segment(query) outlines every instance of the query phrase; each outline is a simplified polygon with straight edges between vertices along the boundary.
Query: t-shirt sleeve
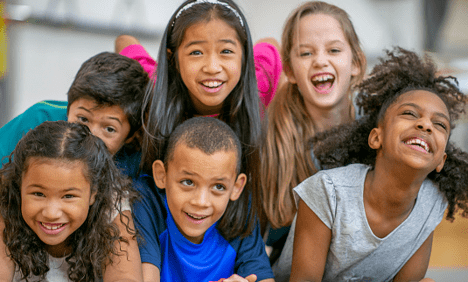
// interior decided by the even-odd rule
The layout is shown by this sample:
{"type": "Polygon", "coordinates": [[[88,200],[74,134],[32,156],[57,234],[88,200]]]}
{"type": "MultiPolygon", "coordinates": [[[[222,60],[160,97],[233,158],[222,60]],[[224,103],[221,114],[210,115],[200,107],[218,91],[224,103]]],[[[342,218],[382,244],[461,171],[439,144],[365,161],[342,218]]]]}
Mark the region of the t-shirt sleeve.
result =
{"type": "Polygon", "coordinates": [[[27,132],[41,124],[42,122],[47,121],[66,120],[66,102],[53,102],[43,101],[35,104],[0,128],[0,169],[7,161],[7,157],[12,153],[16,146],[16,145],[27,132]]]}
{"type": "Polygon", "coordinates": [[[139,240],[139,249],[142,263],[150,263],[161,269],[161,252],[159,236],[165,229],[165,223],[166,213],[163,199],[159,193],[155,189],[159,189],[154,185],[152,177],[140,177],[134,181],[134,186],[140,194],[139,198],[133,205],[134,220],[138,232],[141,237],[139,240]]]}
{"type": "Polygon", "coordinates": [[[332,226],[335,219],[336,205],[336,195],[333,183],[329,176],[321,171],[311,177],[310,177],[293,189],[296,194],[322,221],[328,228],[332,229],[332,226]]]}
{"type": "MultiPolygon", "coordinates": [[[[257,282],[265,279],[274,278],[274,276],[270,264],[269,259],[265,251],[265,246],[262,237],[260,233],[260,227],[258,223],[252,234],[247,237],[242,239],[238,239],[239,246],[237,251],[237,255],[235,265],[235,273],[243,277],[253,274],[257,275],[257,282]]],[[[233,245],[234,249],[237,248],[233,245]]]]}
{"type": "Polygon", "coordinates": [[[135,60],[139,62],[144,69],[149,75],[152,78],[154,74],[154,79],[156,79],[156,73],[155,71],[157,67],[157,63],[149,54],[144,48],[144,47],[138,44],[133,44],[135,45],[130,45],[121,50],[120,54],[127,57],[135,60]]]}
{"type": "Polygon", "coordinates": [[[281,57],[278,51],[275,46],[266,42],[262,42],[255,45],[253,49],[257,82],[258,86],[259,94],[261,100],[266,108],[274,96],[276,92],[282,69],[281,57]]]}

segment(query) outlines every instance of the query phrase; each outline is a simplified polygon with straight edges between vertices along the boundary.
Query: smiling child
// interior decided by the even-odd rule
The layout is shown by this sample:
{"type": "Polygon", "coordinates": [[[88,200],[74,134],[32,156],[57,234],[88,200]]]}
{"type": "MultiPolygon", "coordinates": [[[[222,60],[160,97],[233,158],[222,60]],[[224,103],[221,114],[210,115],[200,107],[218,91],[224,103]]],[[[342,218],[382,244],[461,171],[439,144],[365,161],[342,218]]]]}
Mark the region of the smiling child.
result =
{"type": "Polygon", "coordinates": [[[262,281],[270,281],[273,277],[262,239],[258,227],[250,236],[225,239],[224,234],[229,234],[230,230],[219,230],[218,222],[223,218],[233,218],[250,211],[251,203],[240,198],[247,180],[247,175],[241,172],[241,144],[233,130],[226,124],[218,119],[207,117],[198,117],[187,120],[176,128],[170,137],[164,161],[156,160],[152,166],[154,180],[148,176],[143,176],[135,182],[135,186],[142,195],[141,203],[134,206],[135,222],[145,241],[140,248],[142,259],[148,262],[160,272],[161,281],[217,281],[222,278],[227,278],[237,274],[242,277],[255,277],[262,281]],[[234,210],[229,208],[235,201],[241,201],[240,205],[242,209],[234,210]]]}

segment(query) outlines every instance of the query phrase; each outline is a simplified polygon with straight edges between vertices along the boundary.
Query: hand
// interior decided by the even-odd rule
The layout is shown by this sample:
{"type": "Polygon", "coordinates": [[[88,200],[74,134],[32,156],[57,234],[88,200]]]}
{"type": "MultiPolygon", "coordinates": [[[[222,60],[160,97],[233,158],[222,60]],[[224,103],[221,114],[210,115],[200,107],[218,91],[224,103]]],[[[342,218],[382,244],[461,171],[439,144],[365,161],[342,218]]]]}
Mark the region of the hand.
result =
{"type": "Polygon", "coordinates": [[[252,274],[244,278],[236,274],[233,274],[232,276],[226,279],[223,278],[217,281],[218,282],[253,282],[257,281],[257,276],[254,274],[252,274]]]}

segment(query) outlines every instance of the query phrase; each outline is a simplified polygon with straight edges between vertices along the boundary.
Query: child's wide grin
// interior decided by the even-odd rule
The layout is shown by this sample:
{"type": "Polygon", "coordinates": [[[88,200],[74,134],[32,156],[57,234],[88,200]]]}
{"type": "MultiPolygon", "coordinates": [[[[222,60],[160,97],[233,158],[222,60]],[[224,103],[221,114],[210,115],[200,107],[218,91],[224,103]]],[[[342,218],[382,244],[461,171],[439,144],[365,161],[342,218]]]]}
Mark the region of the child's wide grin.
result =
{"type": "Polygon", "coordinates": [[[197,224],[199,224],[203,222],[203,220],[209,217],[209,215],[200,215],[192,213],[187,213],[186,211],[186,213],[189,218],[190,219],[194,219],[192,220],[191,221],[197,224]]]}
{"type": "Polygon", "coordinates": [[[410,146],[411,148],[424,153],[430,153],[430,147],[428,143],[424,139],[416,137],[411,137],[413,138],[408,139],[405,141],[404,142],[405,144],[410,146]]]}
{"type": "Polygon", "coordinates": [[[327,94],[333,89],[335,78],[335,76],[330,73],[319,73],[312,76],[311,81],[315,90],[319,93],[322,94],[327,94]]]}
{"type": "Polygon", "coordinates": [[[39,222],[39,224],[41,228],[46,234],[51,235],[55,235],[63,231],[68,224],[66,223],[51,223],[39,222]]]}
{"type": "Polygon", "coordinates": [[[205,80],[200,83],[201,84],[205,91],[212,93],[218,92],[225,83],[226,82],[224,82],[220,80],[205,80]]]}

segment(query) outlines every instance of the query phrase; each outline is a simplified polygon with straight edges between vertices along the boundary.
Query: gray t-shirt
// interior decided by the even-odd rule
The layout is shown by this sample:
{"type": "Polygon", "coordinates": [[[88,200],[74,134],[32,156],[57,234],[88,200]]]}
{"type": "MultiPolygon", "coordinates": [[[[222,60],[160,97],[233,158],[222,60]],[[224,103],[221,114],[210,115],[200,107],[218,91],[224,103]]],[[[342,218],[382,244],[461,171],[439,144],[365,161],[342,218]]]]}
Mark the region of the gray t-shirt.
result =
{"type": "MultiPolygon", "coordinates": [[[[442,219],[447,205],[446,199],[433,182],[427,178],[423,183],[419,191],[415,205],[407,219],[384,238],[379,238],[374,235],[368,224],[363,201],[364,182],[370,166],[360,164],[354,164],[344,167],[321,171],[304,181],[294,189],[296,196],[303,200],[307,205],[323,222],[333,232],[324,272],[323,281],[391,281],[393,278],[424,242],[442,219]]],[[[295,219],[281,256],[273,268],[277,282],[288,281],[291,269],[292,253],[295,224],[295,219]]]]}

